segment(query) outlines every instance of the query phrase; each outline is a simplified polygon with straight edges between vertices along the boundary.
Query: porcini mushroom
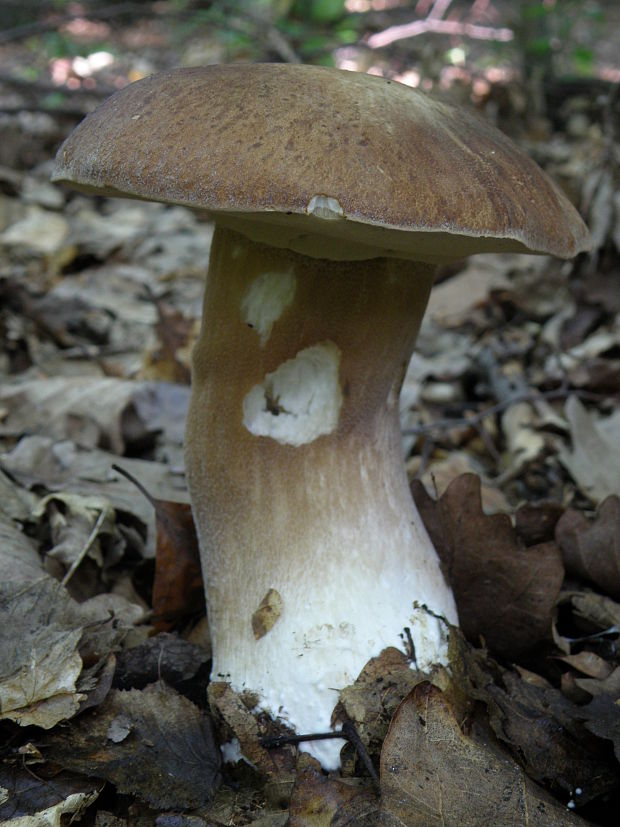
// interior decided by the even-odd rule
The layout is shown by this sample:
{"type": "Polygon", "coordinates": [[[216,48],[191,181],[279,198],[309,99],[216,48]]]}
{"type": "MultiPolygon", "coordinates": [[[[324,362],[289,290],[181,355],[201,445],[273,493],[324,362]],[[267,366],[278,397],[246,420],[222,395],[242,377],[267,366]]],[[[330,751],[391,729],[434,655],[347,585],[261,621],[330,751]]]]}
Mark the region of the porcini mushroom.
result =
{"type": "MultiPolygon", "coordinates": [[[[326,729],[340,689],[355,679],[367,660],[388,646],[403,646],[403,629],[409,628],[421,667],[446,660],[446,627],[441,618],[457,623],[455,603],[411,498],[401,455],[397,398],[438,264],[484,250],[547,253],[566,258],[588,247],[588,233],[578,214],[547,176],[506,137],[474,116],[435,101],[391,80],[318,67],[262,64],[214,66],[173,71],[139,81],[118,92],[81,123],[59,150],[53,179],[89,192],[181,204],[208,213],[216,225],[207,278],[202,329],[195,351],[186,444],[188,481],[201,550],[214,657],[212,679],[229,681],[236,690],[253,690],[261,707],[301,731],[326,729]]],[[[326,768],[339,763],[333,741],[311,746],[326,768]]]]}

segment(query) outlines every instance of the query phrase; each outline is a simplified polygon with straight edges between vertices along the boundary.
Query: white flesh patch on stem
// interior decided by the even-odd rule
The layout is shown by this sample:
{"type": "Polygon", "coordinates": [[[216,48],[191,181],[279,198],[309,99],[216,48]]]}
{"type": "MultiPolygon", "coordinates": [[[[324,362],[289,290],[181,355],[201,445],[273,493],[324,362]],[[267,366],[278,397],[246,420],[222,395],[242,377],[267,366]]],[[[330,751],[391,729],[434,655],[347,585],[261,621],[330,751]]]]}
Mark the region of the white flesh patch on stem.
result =
{"type": "Polygon", "coordinates": [[[325,341],[298,352],[295,358],[285,361],[273,372],[266,375],[262,383],[255,385],[243,399],[243,424],[248,431],[256,436],[270,437],[280,443],[298,447],[312,442],[321,436],[332,433],[337,427],[343,397],[339,382],[340,351],[333,342],[325,341]]]}
{"type": "Polygon", "coordinates": [[[253,281],[243,297],[241,304],[242,315],[246,324],[255,329],[260,338],[261,347],[265,345],[271,333],[273,326],[283,313],[293,302],[296,286],[295,276],[290,272],[265,272],[253,281]]]}

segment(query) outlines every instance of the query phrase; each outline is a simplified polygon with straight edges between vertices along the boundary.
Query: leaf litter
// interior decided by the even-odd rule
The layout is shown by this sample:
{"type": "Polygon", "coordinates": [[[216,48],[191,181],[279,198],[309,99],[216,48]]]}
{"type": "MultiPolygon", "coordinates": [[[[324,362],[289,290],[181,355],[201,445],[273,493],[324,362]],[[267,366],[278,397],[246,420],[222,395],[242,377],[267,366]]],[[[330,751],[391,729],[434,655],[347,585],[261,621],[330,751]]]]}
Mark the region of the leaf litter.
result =
{"type": "Polygon", "coordinates": [[[481,811],[488,824],[607,824],[620,799],[620,680],[617,540],[620,530],[617,500],[620,490],[618,388],[618,210],[606,176],[589,175],[591,223],[600,241],[593,270],[515,256],[474,257],[460,273],[447,274],[432,299],[401,399],[405,451],[415,497],[455,591],[465,638],[454,629],[451,668],[420,675],[404,631],[402,650],[385,650],[341,695],[336,718],[355,725],[363,748],[380,776],[379,796],[356,747],[344,745],[340,775],[329,776],[291,744],[268,750],[261,739],[283,729],[255,714],[252,696],[236,695],[225,682],[208,682],[209,646],[183,471],[182,432],[187,399],[188,357],[196,332],[212,228],[182,208],[65,197],[41,173],[0,175],[0,334],[0,672],[0,820],[50,813],[49,821],[69,813],[124,827],[136,816],[162,824],[479,824],[481,811]],[[114,465],[131,474],[149,492],[149,501],[114,465]],[[219,744],[231,760],[221,776],[219,744]]]}

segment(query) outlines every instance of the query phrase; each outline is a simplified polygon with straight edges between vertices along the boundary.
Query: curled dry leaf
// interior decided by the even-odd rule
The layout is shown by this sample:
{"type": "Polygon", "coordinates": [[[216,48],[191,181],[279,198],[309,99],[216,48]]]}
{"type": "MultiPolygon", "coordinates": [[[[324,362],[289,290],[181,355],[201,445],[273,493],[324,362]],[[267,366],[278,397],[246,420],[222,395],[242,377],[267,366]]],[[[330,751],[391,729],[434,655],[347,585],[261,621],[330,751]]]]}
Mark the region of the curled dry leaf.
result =
{"type": "Polygon", "coordinates": [[[582,513],[572,509],[566,511],[556,526],[556,539],[561,549],[565,565],[568,571],[596,584],[603,592],[617,599],[620,599],[620,497],[614,495],[606,498],[600,506],[595,519],[591,523],[582,513]]]}
{"type": "Polygon", "coordinates": [[[439,689],[428,683],[420,683],[404,700],[396,712],[385,740],[381,758],[382,809],[379,823],[385,827],[478,827],[481,823],[506,827],[565,827],[587,823],[553,800],[540,788],[526,777],[519,765],[499,746],[482,722],[474,720],[467,735],[462,731],[452,709],[439,689]]]}
{"type": "Polygon", "coordinates": [[[487,516],[482,511],[479,478],[471,473],[456,478],[436,503],[419,482],[412,483],[412,493],[422,517],[440,557],[443,569],[453,589],[458,608],[461,627],[470,640],[477,641],[482,637],[491,650],[512,659],[551,633],[552,612],[561,587],[564,573],[559,550],[554,543],[543,543],[527,548],[520,543],[508,515],[502,514],[487,516]]]}

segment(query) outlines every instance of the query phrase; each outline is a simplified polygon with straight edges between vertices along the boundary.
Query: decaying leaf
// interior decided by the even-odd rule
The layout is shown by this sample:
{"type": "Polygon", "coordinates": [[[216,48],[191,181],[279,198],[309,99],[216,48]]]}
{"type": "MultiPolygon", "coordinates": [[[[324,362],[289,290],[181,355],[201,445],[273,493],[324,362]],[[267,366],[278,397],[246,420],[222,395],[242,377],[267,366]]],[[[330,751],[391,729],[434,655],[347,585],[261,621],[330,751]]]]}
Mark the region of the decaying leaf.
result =
{"type": "Polygon", "coordinates": [[[617,771],[607,752],[585,729],[583,709],[567,698],[557,689],[547,682],[532,678],[520,671],[502,668],[483,651],[472,648],[455,629],[450,640],[450,660],[456,684],[462,694],[472,700],[481,701],[486,705],[490,724],[496,737],[507,746],[525,770],[530,778],[542,784],[561,798],[577,788],[582,790],[580,801],[584,803],[606,794],[618,785],[617,771]]]}
{"type": "Polygon", "coordinates": [[[31,523],[39,524],[39,534],[45,533],[45,544],[49,547],[46,552],[44,564],[47,572],[60,579],[70,576],[69,588],[72,595],[79,600],[98,592],[100,571],[116,563],[122,558],[125,542],[116,525],[114,510],[105,498],[93,496],[87,497],[69,493],[59,492],[42,498],[32,512],[31,523]]]}
{"type": "Polygon", "coordinates": [[[463,732],[451,708],[439,689],[428,683],[420,683],[404,700],[394,716],[384,744],[381,759],[382,806],[380,824],[384,827],[480,827],[481,823],[506,827],[585,825],[584,821],[553,800],[525,776],[518,764],[501,748],[480,721],[472,721],[468,735],[463,732]]]}
{"type": "Polygon", "coordinates": [[[219,783],[220,753],[214,741],[209,718],[187,699],[162,683],[148,685],[144,690],[111,691],[103,704],[93,713],[80,716],[68,731],[51,735],[47,747],[50,758],[63,767],[82,774],[106,779],[115,784],[119,792],[133,794],[157,808],[193,808],[204,804],[211,796],[219,783]]]}
{"type": "Polygon", "coordinates": [[[145,353],[143,373],[144,377],[151,380],[174,382],[189,385],[191,380],[190,362],[192,349],[198,336],[200,323],[198,319],[186,317],[181,311],[173,309],[161,301],[156,301],[156,306],[158,313],[157,334],[160,346],[145,353]]]}
{"type": "Polygon", "coordinates": [[[307,755],[302,754],[298,762],[295,782],[290,801],[288,827],[331,827],[335,825],[342,827],[376,827],[379,807],[376,796],[371,790],[359,783],[326,777],[317,762],[307,755]]]}
{"type": "Polygon", "coordinates": [[[422,485],[414,481],[412,491],[419,510],[440,557],[443,569],[454,591],[461,627],[468,638],[476,642],[481,636],[491,650],[513,659],[521,652],[551,634],[552,612],[561,587],[564,573],[559,550],[554,543],[543,543],[529,548],[520,544],[508,514],[486,515],[482,512],[479,479],[474,475],[466,474],[453,481],[437,503],[428,495],[422,485]]]}
{"type": "Polygon", "coordinates": [[[267,716],[256,715],[250,710],[255,710],[257,702],[256,696],[250,693],[242,694],[236,693],[227,682],[211,680],[208,687],[209,704],[214,717],[220,743],[233,745],[238,760],[242,757],[253,765],[260,773],[281,785],[291,785],[294,775],[295,749],[287,746],[266,749],[261,742],[262,737],[291,734],[281,722],[275,722],[267,716]]]}
{"type": "MultiPolygon", "coordinates": [[[[114,454],[94,449],[82,449],[69,440],[55,441],[48,437],[29,436],[22,438],[11,452],[0,455],[0,467],[5,469],[25,487],[44,486],[47,490],[105,497],[118,512],[131,514],[140,534],[146,534],[144,556],[154,556],[156,531],[154,509],[132,483],[111,471],[111,466],[119,459],[114,454]]],[[[162,463],[123,458],[123,468],[130,471],[134,477],[139,478],[154,496],[163,500],[187,502],[188,494],[182,479],[168,466],[162,463]]]]}
{"type": "Polygon", "coordinates": [[[122,650],[117,657],[117,666],[114,678],[115,687],[120,689],[143,688],[148,684],[161,680],[198,704],[204,706],[206,699],[205,685],[208,678],[210,662],[210,655],[200,647],[192,644],[175,634],[161,633],[148,638],[143,644],[122,650]]]}
{"type": "Polygon", "coordinates": [[[370,753],[379,752],[391,719],[398,705],[413,687],[426,677],[411,668],[411,661],[398,648],[385,648],[378,657],[369,660],[355,682],[341,691],[334,715],[338,719],[342,717],[342,712],[355,724],[358,734],[370,753]]]}
{"type": "Polygon", "coordinates": [[[78,821],[87,809],[97,798],[104,785],[100,782],[85,779],[65,773],[56,774],[53,778],[39,778],[36,774],[25,770],[2,767],[0,771],[0,824],[7,827],[54,827],[78,821]]]}
{"type": "Polygon", "coordinates": [[[132,400],[139,387],[135,383],[107,377],[98,378],[84,377],[57,377],[46,379],[40,378],[5,386],[0,393],[0,400],[7,409],[7,415],[2,424],[1,433],[21,435],[27,431],[60,439],[68,438],[85,447],[100,447],[108,449],[117,454],[123,454],[127,443],[144,441],[150,433],[148,424],[140,421],[132,400]]]}
{"type": "Polygon", "coordinates": [[[23,725],[34,724],[46,729],[75,715],[89,690],[80,687],[84,661],[95,667],[98,662],[107,660],[110,651],[124,633],[121,624],[112,623],[108,612],[102,617],[93,612],[93,607],[81,606],[73,601],[61,584],[44,575],[32,583],[0,583],[0,715],[23,725]]]}
{"type": "Polygon", "coordinates": [[[590,523],[582,512],[571,509],[567,510],[556,525],[556,539],[561,549],[565,565],[568,571],[596,584],[603,592],[615,598],[620,598],[620,496],[609,496],[601,504],[595,519],[590,523]]]}
{"type": "Polygon", "coordinates": [[[620,489],[620,445],[605,432],[604,423],[586,410],[582,403],[574,396],[568,399],[565,408],[566,416],[570,424],[572,444],[572,450],[568,450],[563,444],[558,446],[559,458],[585,495],[598,504],[607,497],[618,493],[620,489]]]}
{"type": "Polygon", "coordinates": [[[113,468],[133,483],[155,510],[157,535],[155,570],[152,598],[155,628],[159,631],[168,631],[187,618],[204,612],[204,591],[197,537],[190,505],[185,503],[168,502],[153,497],[140,480],[121,467],[114,464],[113,468]]]}
{"type": "Polygon", "coordinates": [[[34,542],[21,531],[6,514],[0,510],[0,583],[5,583],[11,580],[18,582],[30,582],[41,577],[44,573],[40,558],[34,542]]]}

